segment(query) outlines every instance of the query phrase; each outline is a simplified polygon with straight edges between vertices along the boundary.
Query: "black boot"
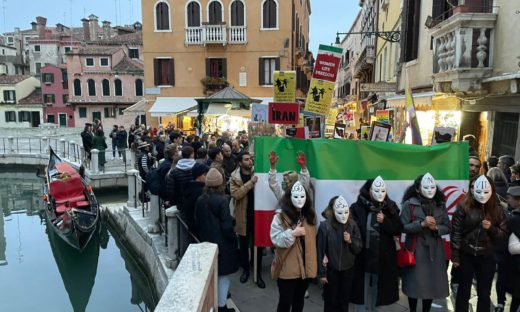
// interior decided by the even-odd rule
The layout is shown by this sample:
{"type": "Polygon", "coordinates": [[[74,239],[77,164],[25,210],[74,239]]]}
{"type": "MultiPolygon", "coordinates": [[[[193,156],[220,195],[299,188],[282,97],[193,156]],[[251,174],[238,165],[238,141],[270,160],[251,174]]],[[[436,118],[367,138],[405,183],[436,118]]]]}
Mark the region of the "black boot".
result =
{"type": "Polygon", "coordinates": [[[243,270],[243,272],[240,277],[240,282],[242,283],[246,283],[249,277],[249,270],[243,270]]]}
{"type": "Polygon", "coordinates": [[[264,289],[266,287],[265,283],[262,278],[260,274],[258,272],[257,276],[257,280],[256,283],[259,288],[264,289]]]}
{"type": "Polygon", "coordinates": [[[218,307],[218,312],[235,312],[235,309],[233,308],[228,308],[226,304],[225,306],[221,307],[218,307]]]}

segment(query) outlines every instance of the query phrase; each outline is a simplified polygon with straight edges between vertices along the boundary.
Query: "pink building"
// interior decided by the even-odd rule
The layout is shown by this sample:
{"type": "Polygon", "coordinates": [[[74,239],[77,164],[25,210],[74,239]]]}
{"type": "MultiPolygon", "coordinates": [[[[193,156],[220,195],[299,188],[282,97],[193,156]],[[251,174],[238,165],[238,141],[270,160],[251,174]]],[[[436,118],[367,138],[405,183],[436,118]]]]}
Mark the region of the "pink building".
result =
{"type": "Polygon", "coordinates": [[[74,112],[72,107],[68,102],[68,87],[67,70],[65,66],[60,67],[53,65],[47,65],[41,69],[41,84],[42,102],[44,103],[43,112],[44,122],[58,124],[63,127],[75,127],[76,125],[74,117],[74,112]]]}

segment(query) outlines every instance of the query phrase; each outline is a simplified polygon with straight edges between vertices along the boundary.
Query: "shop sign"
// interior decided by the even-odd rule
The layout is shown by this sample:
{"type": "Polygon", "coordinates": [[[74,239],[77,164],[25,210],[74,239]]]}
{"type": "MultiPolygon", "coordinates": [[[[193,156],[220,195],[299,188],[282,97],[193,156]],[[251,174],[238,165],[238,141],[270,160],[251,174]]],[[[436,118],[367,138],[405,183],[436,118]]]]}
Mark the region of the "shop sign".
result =
{"type": "Polygon", "coordinates": [[[296,84],[296,71],[274,71],[274,102],[286,102],[293,103],[295,102],[296,84]]]}
{"type": "Polygon", "coordinates": [[[397,89],[397,84],[395,83],[391,83],[381,82],[379,83],[361,83],[360,88],[361,92],[395,92],[397,89]]]}
{"type": "Polygon", "coordinates": [[[295,125],[299,124],[299,120],[300,106],[295,103],[286,103],[270,102],[268,106],[268,122],[271,124],[282,124],[295,125]]]}

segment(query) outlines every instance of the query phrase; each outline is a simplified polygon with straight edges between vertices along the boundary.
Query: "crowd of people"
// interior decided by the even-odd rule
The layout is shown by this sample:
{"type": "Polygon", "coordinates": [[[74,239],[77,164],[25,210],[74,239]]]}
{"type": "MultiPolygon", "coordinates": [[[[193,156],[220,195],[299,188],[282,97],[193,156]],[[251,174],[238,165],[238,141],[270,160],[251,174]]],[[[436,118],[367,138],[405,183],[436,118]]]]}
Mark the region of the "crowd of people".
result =
{"type": "MultiPolygon", "coordinates": [[[[271,277],[276,280],[279,294],[277,311],[303,311],[306,291],[312,280],[323,284],[324,311],[349,311],[349,304],[354,304],[357,311],[371,311],[398,302],[400,290],[408,297],[410,311],[417,311],[420,302],[423,311],[430,311],[434,300],[454,296],[455,311],[468,312],[471,287],[475,281],[478,299],[477,312],[490,311],[493,280],[496,276],[496,293],[495,312],[504,311],[507,292],[512,298],[510,311],[518,312],[520,301],[520,273],[520,167],[511,156],[491,157],[482,164],[478,156],[470,156],[469,163],[470,182],[467,193],[450,220],[445,205],[445,196],[430,173],[418,176],[400,199],[400,206],[387,195],[387,185],[382,176],[367,180],[361,188],[356,202],[350,204],[341,196],[332,197],[322,215],[324,221],[319,222],[314,209],[312,185],[304,154],[295,155],[302,170],[283,172],[283,181],[278,181],[276,167],[279,155],[272,151],[270,155],[256,156],[269,158],[271,167],[268,178],[269,186],[280,204],[271,226],[270,236],[274,247],[274,259],[271,266],[271,277]],[[403,243],[398,239],[406,233],[403,243]],[[449,235],[449,244],[444,238],[449,235]]],[[[180,257],[191,243],[207,241],[218,244],[218,311],[234,311],[226,306],[230,283],[230,275],[241,269],[239,281],[244,284],[249,281],[254,254],[254,189],[258,179],[253,170],[254,157],[248,150],[248,140],[245,133],[195,136],[187,136],[172,127],[154,129],[132,126],[127,136],[124,127],[114,127],[111,133],[113,156],[129,147],[137,153],[137,165],[146,191],[159,196],[165,207],[176,205],[185,226],[181,227],[180,257]],[[125,137],[125,144],[118,143],[125,137]]],[[[85,149],[102,147],[98,138],[103,138],[103,127],[87,125],[83,137],[85,149]],[[91,145],[85,144],[90,131],[94,132],[91,145]]],[[[257,248],[256,285],[263,290],[266,286],[261,273],[264,248],[257,248]]]]}

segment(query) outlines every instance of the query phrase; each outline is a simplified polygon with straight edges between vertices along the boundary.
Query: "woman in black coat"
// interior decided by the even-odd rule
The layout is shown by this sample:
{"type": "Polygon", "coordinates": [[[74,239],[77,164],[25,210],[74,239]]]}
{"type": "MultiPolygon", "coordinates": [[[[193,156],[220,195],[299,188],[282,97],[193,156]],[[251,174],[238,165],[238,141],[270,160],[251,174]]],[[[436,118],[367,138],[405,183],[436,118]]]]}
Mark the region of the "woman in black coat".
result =
{"type": "Polygon", "coordinates": [[[368,179],[360,190],[357,202],[351,206],[351,211],[361,233],[363,244],[363,250],[356,256],[354,275],[354,285],[351,297],[351,302],[358,305],[356,311],[374,311],[376,306],[389,305],[399,301],[399,272],[397,264],[396,247],[394,236],[401,234],[403,228],[399,216],[399,210],[395,202],[386,195],[386,186],[383,180],[379,177],[374,180],[368,179]],[[367,282],[376,282],[377,288],[369,288],[367,282]],[[370,241],[367,247],[367,237],[370,241]],[[377,292],[374,297],[374,290],[377,292]]]}
{"type": "Polygon", "coordinates": [[[238,271],[239,264],[238,251],[238,243],[233,226],[233,220],[230,214],[229,207],[229,198],[225,193],[224,176],[216,169],[211,167],[206,176],[206,186],[202,194],[197,200],[195,207],[195,220],[199,233],[200,242],[209,242],[217,244],[219,249],[218,258],[218,312],[234,311],[234,309],[228,309],[226,305],[227,296],[230,284],[229,275],[238,271]]]}

